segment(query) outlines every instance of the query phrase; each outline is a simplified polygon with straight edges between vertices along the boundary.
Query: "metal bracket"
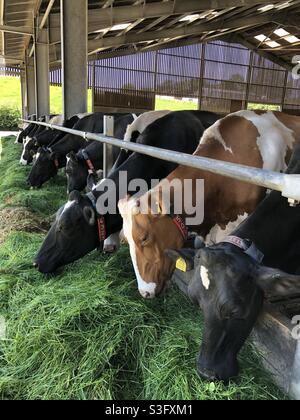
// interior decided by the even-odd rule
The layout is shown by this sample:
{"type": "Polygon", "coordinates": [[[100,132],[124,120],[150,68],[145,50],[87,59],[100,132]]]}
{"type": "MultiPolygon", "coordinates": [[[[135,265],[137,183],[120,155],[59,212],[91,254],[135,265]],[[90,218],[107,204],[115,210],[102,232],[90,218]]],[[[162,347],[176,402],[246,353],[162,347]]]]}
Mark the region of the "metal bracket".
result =
{"type": "Polygon", "coordinates": [[[296,175],[290,174],[284,176],[284,181],[282,187],[282,196],[288,198],[288,201],[291,207],[295,207],[300,204],[300,175],[296,175]]]}

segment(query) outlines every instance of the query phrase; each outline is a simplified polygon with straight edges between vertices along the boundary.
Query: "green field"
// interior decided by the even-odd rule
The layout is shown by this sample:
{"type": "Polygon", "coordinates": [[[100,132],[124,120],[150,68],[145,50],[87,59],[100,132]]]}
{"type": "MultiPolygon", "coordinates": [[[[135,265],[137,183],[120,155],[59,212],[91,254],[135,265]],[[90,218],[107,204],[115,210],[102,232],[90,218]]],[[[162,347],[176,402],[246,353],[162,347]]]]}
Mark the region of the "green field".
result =
{"type": "MultiPolygon", "coordinates": [[[[21,87],[19,78],[13,77],[0,77],[0,107],[3,106],[15,107],[21,110],[21,87]]],[[[52,114],[60,114],[62,111],[62,89],[59,87],[50,86],[50,110],[52,114]]],[[[89,113],[92,109],[92,93],[90,89],[88,92],[88,107],[89,113]]]]}
{"type": "Polygon", "coordinates": [[[259,359],[250,343],[246,345],[240,357],[241,373],[239,380],[226,386],[220,383],[207,383],[197,376],[195,362],[202,335],[203,321],[200,310],[192,305],[175,287],[163,297],[152,301],[144,301],[139,294],[127,247],[123,246],[118,253],[110,257],[102,255],[97,251],[68,267],[56,277],[49,278],[42,275],[33,268],[32,261],[44,238],[54,213],[65,200],[66,182],[63,173],[39,190],[29,190],[25,181],[29,169],[19,165],[20,148],[12,138],[2,139],[0,190],[0,328],[6,322],[6,335],[1,337],[0,329],[0,399],[159,399],[268,400],[275,400],[285,398],[262,369],[259,359]]]}
{"type": "MultiPolygon", "coordinates": [[[[21,88],[19,79],[14,77],[0,77],[0,107],[5,106],[16,107],[21,110],[21,88]]],[[[156,110],[182,110],[197,109],[197,105],[193,103],[168,100],[157,98],[156,103],[156,110]]],[[[51,113],[56,114],[60,114],[62,111],[62,89],[59,87],[54,87],[50,86],[50,101],[51,113]]],[[[92,109],[92,92],[90,89],[88,92],[88,109],[90,113],[92,109]]]]}

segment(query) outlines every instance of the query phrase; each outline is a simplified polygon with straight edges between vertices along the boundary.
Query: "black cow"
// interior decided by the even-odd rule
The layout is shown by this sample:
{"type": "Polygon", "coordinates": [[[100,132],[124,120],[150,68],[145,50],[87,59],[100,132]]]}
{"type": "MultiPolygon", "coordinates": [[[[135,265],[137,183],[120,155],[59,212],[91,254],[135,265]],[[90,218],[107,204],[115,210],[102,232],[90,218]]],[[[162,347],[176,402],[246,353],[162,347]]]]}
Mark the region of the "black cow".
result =
{"type": "MultiPolygon", "coordinates": [[[[81,149],[77,154],[72,152],[67,155],[67,162],[66,171],[68,182],[68,193],[69,193],[75,190],[80,191],[84,190],[87,185],[87,181],[89,173],[93,176],[95,182],[97,182],[97,176],[96,172],[103,169],[103,144],[95,141],[88,145],[85,149],[81,149]]],[[[115,128],[114,137],[122,139],[129,124],[128,121],[132,119],[130,115],[126,115],[116,118],[115,119],[115,128]]],[[[114,168],[120,166],[120,163],[123,158],[123,151],[120,152],[119,148],[114,147],[112,150],[112,158],[115,163],[114,168]]]]}
{"type": "MultiPolygon", "coordinates": [[[[49,146],[48,150],[45,149],[39,150],[38,157],[35,161],[27,181],[33,187],[40,187],[57,174],[57,170],[66,166],[66,156],[71,152],[77,152],[92,142],[88,142],[81,137],[72,134],[68,134],[63,136],[59,141],[54,144],[49,146]]],[[[74,129],[75,130],[94,133],[103,133],[103,117],[108,114],[98,113],[94,113],[83,118],[75,124],[74,129]]],[[[134,117],[130,114],[114,114],[116,124],[120,124],[123,128],[125,133],[128,124],[132,123],[134,117]]],[[[120,133],[117,129],[116,132],[120,133]]]]}
{"type": "MultiPolygon", "coordinates": [[[[257,208],[255,212],[244,221],[224,242],[206,248],[205,246],[198,250],[167,251],[167,255],[179,264],[177,265],[187,271],[183,278],[190,279],[188,290],[189,294],[193,301],[201,306],[205,319],[203,340],[198,358],[197,370],[202,377],[211,381],[222,380],[226,382],[230,379],[238,375],[239,367],[237,357],[239,352],[252,330],[262,308],[265,295],[286,295],[300,293],[300,269],[300,205],[294,208],[289,206],[288,201],[277,192],[272,192],[257,208]]],[[[300,174],[300,148],[294,154],[288,170],[289,173],[300,174]]]]}
{"type": "MultiPolygon", "coordinates": [[[[24,140],[29,134],[34,127],[35,129],[35,124],[27,123],[22,130],[20,130],[18,134],[16,139],[16,143],[23,144],[24,140]]],[[[29,122],[30,121],[36,121],[36,115],[32,115],[28,117],[29,122]]]]}
{"type": "MultiPolygon", "coordinates": [[[[26,128],[21,131],[18,135],[16,141],[17,143],[24,144],[24,143],[27,138],[31,138],[35,135],[39,134],[46,129],[44,128],[46,127],[39,126],[35,124],[31,123],[29,124],[28,124],[26,128]]],[[[42,122],[46,122],[46,116],[41,116],[37,121],[42,122]]],[[[36,121],[36,116],[37,115],[33,115],[29,117],[29,120],[34,121],[36,121]]],[[[56,116],[54,115],[50,115],[50,119],[56,116]]]]}
{"type": "MultiPolygon", "coordinates": [[[[65,136],[65,133],[58,131],[46,128],[40,133],[36,132],[32,138],[28,137],[25,141],[21,158],[20,163],[24,165],[28,165],[33,162],[33,158],[38,152],[39,148],[48,147],[51,145],[56,143],[65,136]]],[[[81,117],[77,115],[66,121],[50,120],[50,123],[62,126],[68,128],[73,128],[76,123],[78,122],[81,117]]]]}
{"type": "MultiPolygon", "coordinates": [[[[122,227],[122,219],[116,207],[116,214],[107,214],[107,210],[96,209],[102,213],[100,215],[95,209],[95,204],[102,194],[95,189],[92,194],[82,195],[76,191],[70,194],[69,201],[58,213],[57,218],[49,232],[36,258],[36,265],[42,273],[53,273],[60,267],[70,263],[82,257],[101,245],[103,240],[120,231],[122,227]]],[[[138,138],[137,143],[193,154],[205,129],[217,121],[220,117],[216,114],[197,111],[182,111],[172,113],[150,124],[138,138]]],[[[150,187],[151,179],[163,179],[173,171],[178,165],[136,153],[133,153],[120,167],[109,175],[108,179],[115,183],[117,192],[116,203],[122,198],[119,194],[119,172],[127,171],[128,182],[134,179],[140,178],[145,180],[150,187]]]]}

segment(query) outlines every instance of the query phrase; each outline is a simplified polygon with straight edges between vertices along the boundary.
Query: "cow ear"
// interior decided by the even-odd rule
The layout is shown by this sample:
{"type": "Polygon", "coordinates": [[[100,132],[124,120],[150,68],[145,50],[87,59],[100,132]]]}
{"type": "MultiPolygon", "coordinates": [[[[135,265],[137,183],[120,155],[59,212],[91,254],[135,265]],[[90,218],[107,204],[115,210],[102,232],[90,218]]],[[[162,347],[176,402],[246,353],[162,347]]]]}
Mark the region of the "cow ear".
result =
{"type": "Polygon", "coordinates": [[[94,226],[96,222],[96,216],[95,212],[93,208],[89,206],[85,206],[83,210],[83,214],[86,221],[90,226],[94,226]]]}
{"type": "Polygon", "coordinates": [[[79,158],[78,160],[78,157],[75,152],[71,151],[73,152],[70,152],[67,156],[67,157],[76,162],[78,162],[79,158]]]}
{"type": "Polygon", "coordinates": [[[288,296],[300,293],[300,275],[292,275],[276,269],[260,266],[257,271],[256,281],[259,287],[263,289],[263,291],[270,295],[288,296]]]}
{"type": "Polygon", "coordinates": [[[96,189],[97,186],[100,181],[103,180],[103,172],[103,171],[101,170],[97,171],[97,175],[93,174],[95,173],[90,173],[87,178],[87,189],[90,193],[91,192],[96,189]]]}
{"type": "Polygon", "coordinates": [[[194,243],[194,247],[197,251],[198,250],[205,248],[206,246],[204,241],[203,238],[197,235],[195,238],[194,243]]]}
{"type": "Polygon", "coordinates": [[[165,255],[175,262],[176,269],[177,269],[183,272],[187,272],[193,270],[194,268],[194,259],[195,251],[193,250],[186,250],[184,249],[180,250],[176,250],[168,249],[166,250],[165,251],[165,255]]]}

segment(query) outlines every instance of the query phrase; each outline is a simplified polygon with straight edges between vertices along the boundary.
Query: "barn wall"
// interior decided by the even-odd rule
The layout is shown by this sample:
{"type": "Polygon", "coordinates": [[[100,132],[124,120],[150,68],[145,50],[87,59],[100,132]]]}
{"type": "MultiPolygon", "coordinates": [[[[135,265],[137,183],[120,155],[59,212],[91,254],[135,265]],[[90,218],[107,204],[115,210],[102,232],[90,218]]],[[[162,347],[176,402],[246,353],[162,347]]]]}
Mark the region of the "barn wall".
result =
{"type": "MultiPolygon", "coordinates": [[[[161,50],[157,52],[147,52],[110,58],[100,58],[103,54],[99,53],[97,61],[88,63],[88,81],[89,87],[94,89],[94,97],[95,107],[106,109],[114,108],[119,110],[126,109],[141,111],[155,109],[155,95],[163,95],[178,98],[193,98],[199,100],[200,109],[224,113],[246,108],[248,103],[253,103],[274,105],[298,114],[300,113],[300,80],[295,80],[289,72],[240,45],[215,41],[204,45],[199,44],[161,50]]],[[[61,86],[62,79],[60,68],[50,70],[50,85],[61,86]]],[[[21,71],[17,68],[0,67],[0,74],[19,76],[21,71]]]]}
{"type": "Polygon", "coordinates": [[[221,41],[215,41],[204,45],[199,44],[125,56],[101,59],[101,52],[98,60],[89,65],[89,86],[95,86],[95,105],[102,106],[137,109],[154,109],[155,95],[163,95],[178,98],[195,98],[199,100],[199,107],[204,110],[227,113],[246,108],[248,103],[274,105],[287,109],[300,110],[300,82],[294,80],[286,70],[250,51],[241,45],[225,43],[221,41]]]}

